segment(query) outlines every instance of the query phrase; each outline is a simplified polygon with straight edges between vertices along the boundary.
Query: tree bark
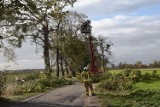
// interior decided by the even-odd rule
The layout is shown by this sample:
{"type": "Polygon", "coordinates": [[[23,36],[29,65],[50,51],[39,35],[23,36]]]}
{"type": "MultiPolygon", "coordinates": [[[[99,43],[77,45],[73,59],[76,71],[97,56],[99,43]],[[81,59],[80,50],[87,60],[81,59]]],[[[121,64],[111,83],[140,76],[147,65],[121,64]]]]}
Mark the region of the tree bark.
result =
{"type": "Polygon", "coordinates": [[[68,75],[69,75],[68,63],[67,63],[66,59],[63,58],[64,63],[65,67],[65,69],[68,75]]]}
{"type": "Polygon", "coordinates": [[[105,61],[104,54],[104,50],[102,48],[102,62],[103,68],[103,72],[105,72],[105,61]]]}
{"type": "Polygon", "coordinates": [[[59,77],[59,49],[58,44],[57,42],[56,55],[56,76],[59,77]]]}
{"type": "Polygon", "coordinates": [[[47,74],[48,78],[51,78],[51,74],[52,70],[50,64],[50,59],[49,55],[50,57],[49,52],[49,36],[48,25],[44,26],[43,25],[44,39],[44,53],[43,51],[44,56],[45,70],[47,74]]]}
{"type": "Polygon", "coordinates": [[[61,62],[60,63],[62,75],[62,76],[66,75],[64,73],[63,62],[63,58],[61,54],[60,60],[61,62]]]}

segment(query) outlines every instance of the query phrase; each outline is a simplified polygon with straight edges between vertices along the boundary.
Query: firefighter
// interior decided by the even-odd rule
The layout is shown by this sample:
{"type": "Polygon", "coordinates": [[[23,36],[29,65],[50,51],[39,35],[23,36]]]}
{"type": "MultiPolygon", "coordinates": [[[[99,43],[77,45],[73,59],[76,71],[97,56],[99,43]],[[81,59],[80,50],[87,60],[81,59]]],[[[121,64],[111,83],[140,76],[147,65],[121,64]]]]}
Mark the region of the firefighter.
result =
{"type": "Polygon", "coordinates": [[[92,80],[90,78],[90,73],[88,69],[88,67],[84,67],[84,70],[81,74],[82,79],[83,78],[84,85],[86,89],[86,95],[89,96],[89,88],[91,92],[92,97],[93,96],[95,96],[93,89],[92,82],[92,80]]]}

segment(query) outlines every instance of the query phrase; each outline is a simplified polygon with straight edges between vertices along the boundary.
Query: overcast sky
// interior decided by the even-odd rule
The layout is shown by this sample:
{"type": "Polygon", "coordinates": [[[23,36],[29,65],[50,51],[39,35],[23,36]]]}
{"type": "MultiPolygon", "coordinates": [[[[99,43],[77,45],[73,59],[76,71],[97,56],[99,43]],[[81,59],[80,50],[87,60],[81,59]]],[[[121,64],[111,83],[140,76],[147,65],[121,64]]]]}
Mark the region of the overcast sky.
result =
{"type": "MultiPolygon", "coordinates": [[[[116,64],[120,62],[134,63],[137,61],[141,61],[146,64],[147,64],[155,60],[160,60],[160,0],[78,0],[78,2],[74,4],[74,9],[71,9],[86,14],[92,22],[93,30],[93,35],[102,35],[107,37],[109,41],[113,42],[112,51],[113,55],[111,61],[116,64]]],[[[0,54],[0,69],[4,69],[6,66],[10,66],[9,69],[25,69],[44,68],[44,64],[42,58],[42,54],[35,54],[35,46],[27,42],[23,44],[23,49],[16,49],[16,64],[9,62],[4,58],[2,54],[0,54]]]]}

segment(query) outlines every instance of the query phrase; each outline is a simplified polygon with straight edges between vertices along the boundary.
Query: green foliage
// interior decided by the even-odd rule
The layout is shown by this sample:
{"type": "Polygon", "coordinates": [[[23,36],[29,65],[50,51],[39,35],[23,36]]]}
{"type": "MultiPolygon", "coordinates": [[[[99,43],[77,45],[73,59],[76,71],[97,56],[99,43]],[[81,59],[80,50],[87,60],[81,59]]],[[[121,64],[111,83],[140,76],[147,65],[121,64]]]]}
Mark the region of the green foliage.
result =
{"type": "Polygon", "coordinates": [[[105,90],[114,91],[120,91],[132,89],[133,85],[133,81],[128,78],[124,78],[122,74],[113,74],[113,75],[108,78],[107,78],[104,80],[100,82],[99,87],[100,87],[105,90]]]}
{"type": "Polygon", "coordinates": [[[142,74],[140,70],[134,70],[132,73],[132,77],[133,75],[132,79],[137,82],[141,80],[142,76],[142,74]]]}
{"type": "Polygon", "coordinates": [[[99,83],[99,82],[104,80],[105,79],[109,78],[113,75],[110,73],[106,73],[102,75],[96,75],[92,74],[91,76],[93,84],[94,83],[99,83]]]}
{"type": "Polygon", "coordinates": [[[124,76],[128,77],[131,73],[132,71],[132,69],[124,69],[122,72],[124,76]]]}
{"type": "MultiPolygon", "coordinates": [[[[5,4],[6,1],[1,2],[0,11],[0,22],[7,22],[5,23],[0,23],[0,30],[6,29],[5,32],[0,32],[0,40],[2,39],[1,43],[5,45],[7,43],[15,47],[21,48],[23,42],[29,37],[31,40],[33,42],[39,46],[43,48],[44,52],[45,66],[47,72],[47,70],[51,71],[50,69],[51,67],[49,55],[51,53],[49,52],[51,48],[50,47],[51,45],[59,42],[59,37],[57,36],[62,36],[63,31],[62,33],[60,30],[60,26],[62,26],[62,20],[65,20],[65,15],[69,12],[64,9],[67,6],[73,6],[74,2],[76,2],[76,0],[50,0],[46,1],[42,0],[24,0],[23,2],[19,0],[13,0],[5,4]],[[55,23],[50,23],[50,22],[54,22],[55,23]],[[55,15],[50,15],[53,14],[55,15]]],[[[55,49],[59,46],[55,46],[54,49],[55,49]]],[[[1,45],[0,43],[0,47],[2,47],[1,45]]],[[[12,52],[8,52],[9,54],[12,52]]],[[[63,29],[67,30],[64,28],[63,28],[63,29]]]]}
{"type": "Polygon", "coordinates": [[[18,84],[15,86],[14,93],[15,94],[17,95],[25,93],[39,92],[43,92],[48,88],[53,88],[62,86],[66,85],[70,85],[74,83],[73,82],[72,80],[67,80],[63,78],[57,78],[55,77],[50,80],[49,80],[45,74],[39,74],[41,73],[37,74],[36,72],[35,76],[36,74],[36,78],[33,79],[34,78],[30,78],[30,77],[34,77],[34,75],[30,75],[29,78],[32,80],[29,80],[25,82],[22,84],[18,84]]]}
{"type": "Polygon", "coordinates": [[[90,78],[92,78],[92,82],[95,83],[99,83],[102,79],[103,81],[103,76],[100,76],[94,75],[90,78]]]}
{"type": "Polygon", "coordinates": [[[143,76],[142,79],[145,80],[150,80],[151,78],[151,74],[146,72],[143,76]]]}
{"type": "Polygon", "coordinates": [[[107,107],[158,107],[160,104],[159,102],[160,98],[160,92],[148,91],[141,90],[137,89],[138,90],[134,90],[129,93],[122,93],[118,92],[116,93],[112,93],[100,94],[98,95],[101,100],[102,106],[107,107]]]}
{"type": "Polygon", "coordinates": [[[142,71],[133,69],[130,73],[126,72],[124,76],[124,72],[113,74],[107,79],[107,78],[99,83],[99,85],[97,88],[97,94],[100,98],[102,103],[102,106],[122,106],[127,107],[134,106],[139,107],[143,106],[150,107],[151,106],[155,107],[160,105],[159,101],[160,99],[160,85],[159,76],[156,71],[142,73],[142,71]]]}
{"type": "Polygon", "coordinates": [[[87,63],[88,65],[89,60],[87,46],[86,48],[86,43],[80,39],[79,39],[75,37],[69,36],[64,38],[66,43],[65,45],[64,43],[64,47],[62,51],[65,56],[66,58],[67,56],[67,61],[70,67],[73,71],[81,71],[84,66],[86,66],[87,63]]]}
{"type": "Polygon", "coordinates": [[[158,73],[157,75],[157,70],[153,70],[152,73],[152,78],[154,78],[158,79],[159,77],[158,73]]]}
{"type": "Polygon", "coordinates": [[[4,72],[0,72],[0,95],[3,93],[6,87],[5,88],[6,84],[6,74],[4,72]]]}
{"type": "Polygon", "coordinates": [[[42,84],[39,84],[41,83],[37,80],[35,81],[31,81],[25,82],[25,83],[21,85],[22,84],[17,84],[14,90],[14,94],[17,95],[23,94],[24,93],[37,92],[43,92],[45,88],[46,87],[42,84]]]}
{"type": "Polygon", "coordinates": [[[40,75],[40,72],[32,72],[34,73],[28,73],[30,74],[26,76],[28,77],[23,78],[26,80],[31,80],[38,79],[40,75]]]}

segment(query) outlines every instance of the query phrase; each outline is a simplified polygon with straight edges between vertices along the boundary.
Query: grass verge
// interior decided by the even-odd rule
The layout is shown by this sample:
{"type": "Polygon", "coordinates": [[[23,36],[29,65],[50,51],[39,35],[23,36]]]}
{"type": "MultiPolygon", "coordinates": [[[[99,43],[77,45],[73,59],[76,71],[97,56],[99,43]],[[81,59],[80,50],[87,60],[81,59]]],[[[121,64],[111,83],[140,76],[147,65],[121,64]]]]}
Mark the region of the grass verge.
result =
{"type": "Polygon", "coordinates": [[[113,92],[113,91],[102,90],[98,88],[97,89],[97,94],[100,99],[101,104],[106,107],[110,106],[127,107],[135,106],[136,107],[158,107],[160,104],[160,80],[158,81],[153,81],[139,82],[135,84],[133,89],[132,90],[124,91],[117,91],[113,92]]]}

